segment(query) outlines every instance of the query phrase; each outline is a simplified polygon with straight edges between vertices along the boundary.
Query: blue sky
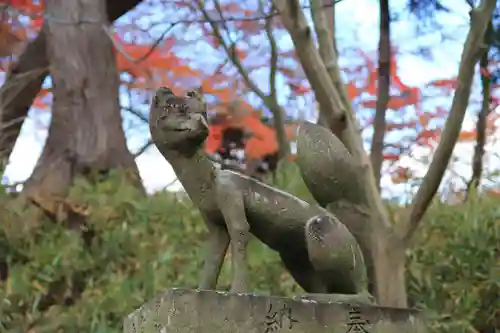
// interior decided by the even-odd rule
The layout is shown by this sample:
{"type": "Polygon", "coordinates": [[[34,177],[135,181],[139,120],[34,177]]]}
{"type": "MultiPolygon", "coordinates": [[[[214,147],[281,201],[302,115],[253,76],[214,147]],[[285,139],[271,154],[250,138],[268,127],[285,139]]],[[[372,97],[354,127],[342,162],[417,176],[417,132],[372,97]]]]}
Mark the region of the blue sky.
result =
{"type": "MultiPolygon", "coordinates": [[[[438,20],[445,28],[445,34],[452,36],[450,40],[442,41],[438,34],[428,34],[417,38],[415,31],[415,20],[407,14],[402,14],[401,20],[392,25],[392,38],[400,54],[398,58],[398,71],[403,82],[410,86],[422,86],[434,79],[452,77],[456,75],[463,44],[468,28],[468,9],[465,2],[453,0],[455,13],[439,15],[438,20]],[[418,47],[428,47],[432,55],[432,60],[425,59],[416,53],[418,47]]],[[[378,39],[378,5],[376,0],[343,0],[337,7],[337,35],[340,50],[360,46],[367,54],[376,55],[378,39]]],[[[6,172],[9,182],[22,182],[29,176],[39,156],[46,137],[46,131],[37,127],[33,116],[25,122],[6,172]]],[[[145,185],[149,191],[161,189],[174,180],[175,176],[170,166],[159,154],[153,146],[136,160],[145,185]]],[[[128,146],[133,153],[138,150],[148,138],[149,134],[145,125],[128,131],[128,146]]],[[[469,169],[468,163],[472,155],[472,144],[461,144],[457,147],[463,160],[455,163],[453,167],[462,177],[468,177],[469,169]]],[[[407,190],[407,185],[393,185],[388,177],[384,177],[382,182],[385,196],[391,196],[393,192],[398,195],[407,190]]],[[[425,171],[425,163],[417,163],[414,159],[403,158],[403,165],[412,166],[420,175],[425,171]]],[[[393,12],[400,12],[405,4],[405,0],[392,0],[391,4],[393,12]]],[[[469,127],[474,125],[474,113],[469,113],[464,126],[469,127]]],[[[341,66],[348,66],[353,60],[341,55],[341,66]]],[[[37,116],[38,121],[48,124],[49,116],[48,112],[42,116],[37,116]]],[[[498,168],[500,161],[490,160],[489,168],[498,168]]],[[[413,152],[418,156],[424,156],[429,153],[422,149],[413,152]]],[[[451,98],[446,98],[440,102],[448,108],[451,103],[451,98]]],[[[134,117],[126,113],[125,123],[138,124],[127,117],[134,117]]],[[[285,35],[279,43],[290,44],[289,40],[285,35]]],[[[168,188],[173,190],[181,188],[177,182],[168,188]]],[[[258,82],[267,81],[267,74],[262,81],[258,76],[262,74],[256,73],[258,82]]],[[[184,52],[198,52],[201,50],[191,50],[187,48],[184,52]]],[[[369,135],[371,131],[366,131],[365,135],[369,135]]],[[[451,0],[446,1],[451,4],[451,0]]]]}

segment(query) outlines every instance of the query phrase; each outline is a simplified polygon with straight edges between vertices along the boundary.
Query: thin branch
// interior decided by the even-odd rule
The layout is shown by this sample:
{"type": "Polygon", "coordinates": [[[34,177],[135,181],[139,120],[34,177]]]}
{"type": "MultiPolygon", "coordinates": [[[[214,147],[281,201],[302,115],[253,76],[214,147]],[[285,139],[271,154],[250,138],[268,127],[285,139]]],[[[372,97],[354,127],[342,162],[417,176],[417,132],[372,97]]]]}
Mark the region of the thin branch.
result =
{"type": "Polygon", "coordinates": [[[141,155],[150,147],[152,146],[154,142],[150,139],[137,151],[137,152],[133,154],[134,159],[138,158],[141,155]]]}
{"type": "Polygon", "coordinates": [[[9,133],[8,129],[16,125],[18,126],[22,124],[26,118],[26,116],[22,116],[5,122],[0,122],[0,170],[4,170],[8,162],[8,155],[10,154],[10,150],[4,147],[11,147],[7,142],[12,141],[15,143],[15,140],[12,140],[14,136],[12,133],[9,133]]]}
{"type": "MultiPolygon", "coordinates": [[[[330,31],[324,11],[322,7],[323,3],[323,0],[309,0],[314,28],[317,36],[318,48],[321,58],[328,72],[330,78],[341,98],[344,107],[348,108],[348,103],[342,93],[343,86],[342,82],[338,82],[336,79],[336,71],[340,70],[336,67],[338,63],[334,40],[333,31],[330,31]]],[[[330,111],[320,104],[320,113],[317,122],[324,126],[329,127],[326,116],[330,111]]]]}
{"type": "MultiPolygon", "coordinates": [[[[268,98],[264,102],[273,114],[274,123],[274,127],[276,131],[276,135],[279,146],[278,158],[280,159],[289,154],[290,149],[287,138],[285,128],[285,110],[279,105],[277,97],[277,84],[276,79],[278,71],[278,60],[279,56],[278,47],[276,40],[273,34],[273,23],[272,18],[267,18],[264,27],[270,46],[269,82],[270,86],[270,92],[268,98]]],[[[261,8],[265,2],[260,1],[261,8]]],[[[272,6],[270,10],[274,10],[274,6],[272,6]]],[[[263,8],[261,10],[263,13],[263,8]]]]}
{"type": "MultiPolygon", "coordinates": [[[[0,123],[0,131],[2,131],[11,126],[24,122],[24,121],[27,117],[28,116],[23,116],[15,119],[13,119],[7,122],[0,123]]],[[[1,141],[1,137],[0,135],[0,139],[1,141]]]]}
{"type": "Polygon", "coordinates": [[[165,185],[163,189],[165,190],[171,186],[178,181],[178,178],[177,177],[175,178],[170,182],[166,185],[165,185]]]}
{"type": "Polygon", "coordinates": [[[459,67],[459,71],[457,80],[459,83],[455,92],[452,103],[450,113],[446,121],[444,129],[442,133],[440,142],[420,187],[416,194],[412,204],[411,210],[407,220],[398,226],[398,232],[404,245],[408,244],[417,229],[424,214],[436,193],[451,157],[453,150],[461,129],[462,124],[469,101],[474,70],[476,64],[487,47],[484,41],[484,35],[496,5],[496,0],[482,0],[480,6],[471,10],[471,22],[470,29],[465,42],[459,67]]]}
{"type": "MultiPolygon", "coordinates": [[[[275,8],[270,12],[266,14],[261,16],[247,17],[222,17],[218,19],[211,19],[207,18],[199,19],[189,19],[176,21],[171,24],[185,23],[183,24],[202,23],[208,23],[212,22],[218,24],[225,22],[250,22],[269,19],[280,15],[280,11],[275,8]]],[[[332,7],[344,0],[337,0],[333,1],[329,1],[325,4],[320,7],[326,9],[332,8],[332,7]]],[[[307,9],[312,8],[309,6],[299,6],[300,9],[307,9]]],[[[196,1],[199,2],[199,0],[196,1]]],[[[203,0],[202,3],[203,6],[203,0]]]]}
{"type": "MultiPolygon", "coordinates": [[[[249,22],[263,20],[281,15],[278,11],[274,10],[269,13],[263,16],[245,17],[227,17],[218,19],[212,21],[216,23],[229,22],[249,22]]],[[[32,15],[25,12],[7,3],[8,4],[0,4],[0,12],[8,9],[12,10],[19,15],[25,16],[31,19],[36,19],[42,17],[50,19],[50,17],[43,13],[37,14],[32,15]]],[[[183,20],[179,20],[171,23],[170,24],[174,25],[181,24],[204,23],[208,23],[210,20],[202,19],[187,19],[183,20]]],[[[59,20],[59,23],[64,24],[92,23],[97,23],[97,20],[81,20],[77,22],[61,20],[59,20]]],[[[335,4],[339,3],[343,0],[327,1],[325,0],[325,3],[322,7],[326,9],[331,8],[335,6],[335,4]]],[[[303,6],[300,8],[305,9],[311,8],[310,6],[303,6]]]]}
{"type": "Polygon", "coordinates": [[[9,93],[1,96],[0,101],[0,110],[7,108],[21,93],[26,87],[28,85],[41,75],[46,75],[49,71],[49,66],[43,66],[45,67],[35,69],[20,73],[8,73],[5,82],[2,86],[2,89],[12,89],[9,93]],[[4,98],[7,96],[9,98],[4,98]]]}
{"type": "MultiPolygon", "coordinates": [[[[207,23],[224,24],[228,22],[247,22],[263,20],[268,20],[280,14],[274,10],[265,15],[254,17],[227,17],[214,20],[210,19],[205,15],[205,19],[192,19],[180,20],[170,23],[169,27],[163,31],[159,38],[157,38],[148,51],[142,56],[135,58],[128,54],[120,43],[113,38],[113,34],[111,30],[108,26],[103,24],[102,28],[104,31],[110,38],[115,47],[125,58],[133,63],[140,63],[148,58],[155,50],[168,33],[177,25],[182,24],[207,23]]],[[[68,21],[61,20],[47,15],[48,14],[29,15],[8,4],[0,4],[0,10],[6,10],[7,8],[15,10],[19,15],[28,16],[32,19],[35,19],[42,16],[46,19],[61,24],[101,23],[101,20],[90,20],[68,21]]],[[[337,0],[322,6],[322,8],[329,8],[343,0],[337,0]]],[[[219,3],[218,8],[222,10],[219,3]]],[[[308,8],[307,5],[301,8],[308,8]]],[[[218,3],[216,0],[216,6],[218,3]]]]}
{"type": "MultiPolygon", "coordinates": [[[[256,84],[250,77],[249,73],[244,67],[236,52],[236,43],[232,41],[229,45],[224,39],[218,26],[220,24],[229,32],[222,8],[217,0],[214,1],[216,10],[221,20],[216,23],[217,21],[211,19],[204,7],[204,2],[201,0],[197,0],[198,9],[202,12],[204,19],[208,21],[210,25],[214,35],[241,76],[247,87],[257,95],[272,112],[275,122],[275,127],[280,149],[279,152],[280,157],[284,156],[288,153],[289,149],[286,139],[286,133],[284,127],[284,112],[277,102],[276,94],[273,96],[267,96],[256,84]]],[[[275,85],[275,78],[271,83],[271,90],[276,90],[275,85]]],[[[271,15],[264,15],[267,23],[271,19],[271,15]]],[[[272,59],[271,62],[275,61],[277,64],[277,52],[275,49],[276,55],[276,60],[272,59]]],[[[269,42],[273,42],[271,38],[269,42]]]]}
{"type": "MultiPolygon", "coordinates": [[[[218,0],[214,0],[214,2],[215,8],[221,19],[220,25],[221,25],[228,34],[229,37],[229,28],[227,24],[227,22],[224,18],[223,10],[218,0]]],[[[235,43],[233,42],[232,42],[233,44],[235,43]]]]}
{"type": "MultiPolygon", "coordinates": [[[[338,51],[336,39],[336,11],[335,4],[334,4],[329,8],[325,8],[324,10],[326,14],[328,22],[330,26],[329,29],[332,37],[333,47],[335,54],[338,55],[338,51]]],[[[329,4],[330,0],[323,0],[323,6],[325,6],[329,4]]]]}
{"type": "Polygon", "coordinates": [[[129,107],[125,107],[121,106],[120,108],[123,110],[128,112],[132,114],[138,118],[146,123],[149,123],[149,119],[145,116],[143,115],[138,111],[133,108],[129,107]]]}
{"type": "Polygon", "coordinates": [[[297,0],[288,1],[286,0],[273,0],[274,5],[281,14],[281,19],[283,24],[288,31],[294,44],[297,55],[300,60],[303,69],[309,81],[322,110],[321,114],[324,115],[330,128],[338,135],[343,130],[346,113],[346,109],[328,73],[327,69],[318,52],[315,44],[311,36],[311,30],[304,14],[299,5],[297,0]],[[335,128],[336,124],[340,124],[339,128],[335,128]]]}
{"type": "MultiPolygon", "coordinates": [[[[28,115],[28,111],[31,106],[32,102],[35,98],[36,94],[31,95],[32,99],[26,96],[26,91],[31,92],[32,87],[36,88],[38,83],[41,85],[49,70],[48,66],[27,70],[26,69],[37,63],[33,62],[26,64],[22,63],[24,59],[22,54],[18,63],[7,75],[5,81],[0,90],[0,157],[1,163],[5,164],[11,154],[24,121],[28,115]],[[27,68],[20,68],[22,64],[27,68]]],[[[45,36],[41,36],[27,46],[27,50],[32,48],[38,49],[42,41],[38,39],[45,36]]],[[[38,87],[37,94],[40,89],[38,87]]]]}
{"type": "MultiPolygon", "coordinates": [[[[278,47],[272,31],[272,18],[267,18],[265,21],[265,29],[266,35],[269,41],[270,47],[270,65],[269,63],[270,71],[269,77],[270,85],[270,98],[276,99],[277,90],[276,85],[276,79],[278,68],[278,59],[279,55],[278,51],[278,47]]],[[[262,1],[259,2],[262,3],[262,1]]]]}
{"type": "Polygon", "coordinates": [[[390,98],[390,87],[391,77],[390,73],[391,59],[390,24],[390,15],[389,0],[379,0],[380,16],[379,39],[378,62],[378,73],[377,96],[375,114],[373,128],[373,132],[370,157],[376,184],[380,192],[380,184],[383,160],[383,149],[386,130],[386,114],[387,108],[390,98]]]}
{"type": "Polygon", "coordinates": [[[248,73],[243,66],[236,52],[236,45],[233,43],[230,45],[227,44],[222,35],[217,25],[221,23],[225,22],[221,7],[217,0],[216,2],[215,0],[216,8],[221,18],[221,20],[217,22],[211,19],[208,13],[204,7],[204,0],[197,0],[198,9],[201,11],[204,18],[210,25],[212,29],[214,35],[227,54],[233,64],[236,68],[246,84],[258,97],[265,101],[266,96],[262,90],[256,85],[250,77],[248,73]]]}
{"type": "Polygon", "coordinates": [[[488,48],[481,57],[480,62],[480,74],[482,89],[482,103],[476,123],[476,143],[472,163],[472,174],[470,180],[466,182],[467,186],[465,201],[467,201],[472,190],[477,190],[481,181],[483,170],[483,159],[485,152],[485,148],[487,132],[487,120],[489,115],[492,110],[491,105],[491,78],[488,73],[489,53],[488,53],[491,42],[493,30],[492,22],[490,21],[485,35],[487,40],[488,48]]]}
{"type": "Polygon", "coordinates": [[[107,25],[103,24],[102,27],[104,31],[110,39],[113,44],[118,51],[128,60],[136,64],[140,63],[148,58],[156,49],[166,36],[178,23],[172,23],[167,29],[163,31],[159,38],[157,38],[148,51],[143,55],[138,58],[134,58],[127,53],[122,45],[118,41],[114,39],[113,34],[111,30],[107,25]]]}
{"type": "Polygon", "coordinates": [[[339,80],[340,76],[340,69],[338,66],[338,55],[335,51],[335,46],[333,33],[329,28],[322,2],[322,0],[310,0],[311,8],[311,14],[318,41],[318,47],[319,53],[329,75],[346,109],[349,109],[350,102],[347,96],[344,83],[339,80]]]}

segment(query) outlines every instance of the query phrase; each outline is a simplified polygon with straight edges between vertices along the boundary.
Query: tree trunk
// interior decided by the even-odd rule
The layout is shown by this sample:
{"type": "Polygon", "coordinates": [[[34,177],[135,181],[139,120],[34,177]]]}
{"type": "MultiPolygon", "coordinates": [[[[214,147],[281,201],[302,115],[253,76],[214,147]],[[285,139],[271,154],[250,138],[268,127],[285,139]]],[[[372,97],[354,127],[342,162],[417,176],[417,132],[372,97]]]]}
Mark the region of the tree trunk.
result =
{"type": "Polygon", "coordinates": [[[408,308],[405,275],[406,253],[406,249],[397,238],[390,234],[375,231],[372,235],[371,249],[372,259],[375,264],[374,269],[375,288],[373,291],[375,296],[379,303],[385,306],[404,308],[408,308]]]}
{"type": "Polygon", "coordinates": [[[390,12],[388,0],[380,0],[380,30],[378,60],[378,76],[377,95],[376,108],[374,120],[374,131],[372,139],[371,152],[370,157],[376,184],[380,192],[380,183],[383,160],[384,139],[386,130],[386,111],[390,96],[390,65],[391,54],[390,31],[390,12]]]}
{"type": "MultiPolygon", "coordinates": [[[[28,43],[24,51],[21,55],[8,74],[6,80],[0,89],[0,160],[2,164],[6,164],[18,137],[24,120],[33,102],[40,90],[42,84],[48,74],[48,70],[49,62],[47,57],[46,34],[46,24],[37,36],[33,41],[28,43]]],[[[117,1],[107,0],[107,15],[110,22],[115,20],[136,6],[141,0],[125,0],[117,1]]]]}
{"type": "Polygon", "coordinates": [[[25,184],[24,194],[47,211],[53,213],[57,206],[56,201],[65,197],[76,173],[87,173],[91,171],[106,172],[113,168],[126,169],[132,176],[135,182],[139,181],[138,171],[131,153],[127,150],[120,112],[118,96],[119,78],[111,41],[102,28],[107,22],[105,14],[106,4],[104,0],[46,0],[46,13],[50,18],[47,22],[47,55],[51,64],[50,71],[52,79],[54,100],[52,110],[52,119],[46,144],[31,176],[25,184]],[[96,21],[95,23],[78,23],[81,19],[96,21]]]}
{"type": "Polygon", "coordinates": [[[280,161],[287,156],[290,152],[290,146],[286,135],[285,126],[285,111],[277,102],[276,96],[271,96],[265,101],[267,106],[268,106],[273,115],[273,126],[275,130],[278,143],[278,158],[280,161]]]}

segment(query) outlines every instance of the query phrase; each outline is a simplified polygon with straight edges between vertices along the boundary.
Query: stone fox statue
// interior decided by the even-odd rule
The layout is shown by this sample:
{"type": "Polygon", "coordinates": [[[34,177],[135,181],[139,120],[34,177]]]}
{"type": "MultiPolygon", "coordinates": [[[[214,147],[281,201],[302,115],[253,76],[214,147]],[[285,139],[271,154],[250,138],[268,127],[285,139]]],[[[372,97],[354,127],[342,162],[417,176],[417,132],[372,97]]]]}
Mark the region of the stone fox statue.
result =
{"type": "Polygon", "coordinates": [[[215,168],[204,152],[204,143],[209,133],[206,117],[206,108],[202,97],[193,91],[184,96],[176,96],[169,88],[163,87],[156,91],[150,109],[149,123],[152,140],[166,160],[170,163],[193,203],[198,207],[209,231],[207,240],[203,267],[199,285],[199,289],[215,289],[226,252],[230,243],[232,247],[232,277],[231,292],[248,292],[247,244],[252,234],[279,254],[285,267],[300,286],[308,293],[331,294],[357,294],[365,290],[366,274],[362,255],[355,239],[343,224],[325,209],[317,205],[307,203],[291,195],[235,171],[215,168]]]}

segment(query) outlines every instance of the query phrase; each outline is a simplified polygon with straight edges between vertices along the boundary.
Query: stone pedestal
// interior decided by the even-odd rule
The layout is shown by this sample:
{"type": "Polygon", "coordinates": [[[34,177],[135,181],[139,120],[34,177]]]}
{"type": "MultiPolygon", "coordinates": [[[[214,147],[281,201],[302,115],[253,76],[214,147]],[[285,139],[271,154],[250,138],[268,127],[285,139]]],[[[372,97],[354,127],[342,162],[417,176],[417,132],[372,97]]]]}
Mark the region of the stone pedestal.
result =
{"type": "Polygon", "coordinates": [[[225,292],[172,289],[133,312],[124,321],[124,333],[270,333],[274,332],[329,333],[354,333],[358,332],[383,333],[422,333],[427,332],[421,312],[411,309],[402,309],[365,305],[354,305],[346,303],[329,303],[291,298],[272,297],[249,294],[230,294],[225,292]]]}

